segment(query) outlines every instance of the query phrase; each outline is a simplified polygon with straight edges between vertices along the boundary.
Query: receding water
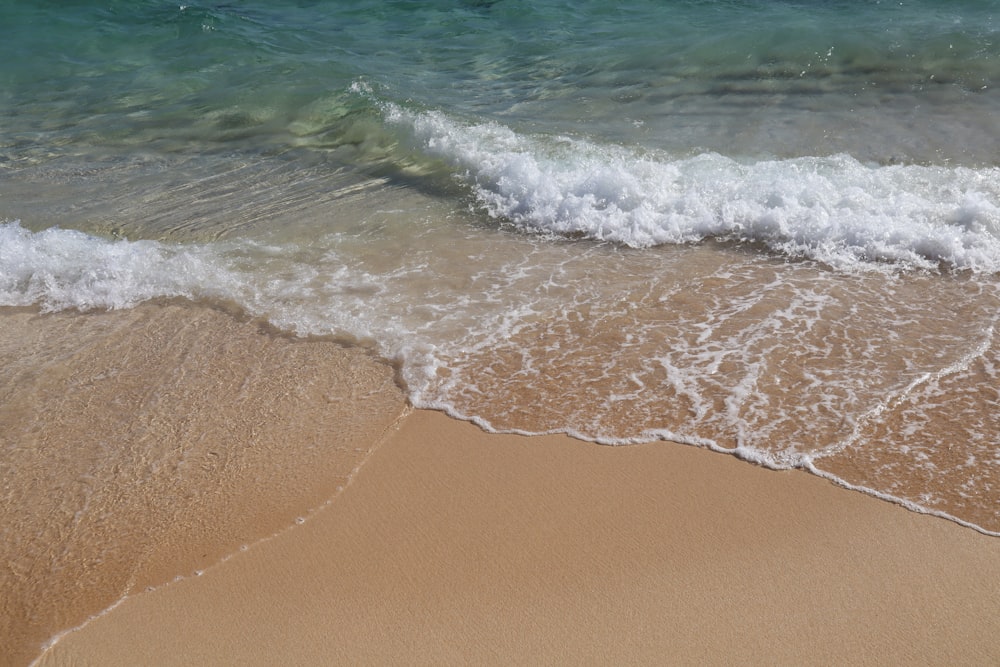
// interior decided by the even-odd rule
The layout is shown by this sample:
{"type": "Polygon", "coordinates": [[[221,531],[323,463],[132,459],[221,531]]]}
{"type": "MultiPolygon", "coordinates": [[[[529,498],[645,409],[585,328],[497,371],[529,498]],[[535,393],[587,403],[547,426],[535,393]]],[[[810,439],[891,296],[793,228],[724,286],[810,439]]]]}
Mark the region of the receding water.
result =
{"type": "Polygon", "coordinates": [[[150,1],[93,3],[9,2],[4,7],[6,35],[0,51],[0,303],[48,310],[128,308],[154,298],[175,297],[236,307],[289,333],[330,335],[362,344],[399,364],[410,400],[501,430],[565,432],[612,444],[669,439],[726,451],[772,467],[799,467],[993,533],[1000,532],[1000,462],[995,331],[1000,293],[1000,13],[993,2],[635,2],[266,2],[180,4],[150,1]]]}

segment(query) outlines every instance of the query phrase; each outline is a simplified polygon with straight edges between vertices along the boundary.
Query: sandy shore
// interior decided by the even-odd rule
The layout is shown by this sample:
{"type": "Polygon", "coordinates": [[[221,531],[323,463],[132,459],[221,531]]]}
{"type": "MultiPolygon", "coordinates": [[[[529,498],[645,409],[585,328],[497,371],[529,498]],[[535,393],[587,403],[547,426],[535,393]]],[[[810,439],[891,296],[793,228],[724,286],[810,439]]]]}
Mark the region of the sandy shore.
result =
{"type": "Polygon", "coordinates": [[[127,595],[194,573],[249,543],[291,525],[301,515],[334,497],[406,408],[392,368],[360,350],[326,340],[304,341],[270,334],[259,325],[213,309],[175,302],[113,312],[39,314],[28,309],[0,309],[0,564],[0,665],[26,665],[54,633],[77,625],[127,595]]]}
{"type": "Polygon", "coordinates": [[[41,661],[42,665],[505,664],[998,664],[1000,660],[1000,541],[943,520],[914,513],[799,472],[773,473],[722,455],[667,443],[624,448],[602,447],[565,438],[491,435],[437,413],[416,411],[375,452],[339,498],[303,524],[245,551],[202,574],[132,598],[57,644],[41,661]]]}
{"type": "Polygon", "coordinates": [[[53,645],[39,660],[42,665],[507,664],[1000,664],[1000,540],[842,488],[802,472],[772,472],[712,452],[666,443],[614,448],[558,437],[495,436],[436,412],[407,410],[391,368],[356,349],[325,341],[291,340],[214,309],[167,302],[114,313],[40,315],[27,310],[0,310],[0,520],[0,590],[0,664],[27,665],[47,638],[125,600],[53,645]]]}

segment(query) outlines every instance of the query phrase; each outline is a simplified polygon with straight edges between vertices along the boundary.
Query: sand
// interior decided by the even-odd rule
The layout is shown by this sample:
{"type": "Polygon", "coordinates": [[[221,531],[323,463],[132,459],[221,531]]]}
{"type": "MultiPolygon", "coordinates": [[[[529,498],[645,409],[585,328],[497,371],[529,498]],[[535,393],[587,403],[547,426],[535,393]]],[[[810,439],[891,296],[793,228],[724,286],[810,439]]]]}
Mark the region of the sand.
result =
{"type": "Polygon", "coordinates": [[[196,577],[133,598],[64,640],[45,656],[42,665],[505,664],[998,664],[1000,660],[1000,541],[930,516],[919,515],[798,472],[775,473],[718,454],[667,444],[612,449],[559,437],[489,435],[437,413],[416,412],[379,448],[340,498],[305,523],[196,577]]]}
{"type": "MultiPolygon", "coordinates": [[[[41,657],[40,665],[611,664],[1000,664],[1000,541],[939,518],[918,514],[799,471],[775,472],[704,450],[666,442],[615,448],[554,436],[494,435],[436,412],[408,410],[376,438],[346,484],[313,514],[194,576],[132,594],[111,610],[65,636],[41,657]]],[[[267,516],[272,497],[285,498],[282,488],[270,488],[242,512],[267,516]]]]}
{"type": "Polygon", "coordinates": [[[27,309],[0,309],[0,563],[0,664],[26,665],[54,633],[79,624],[123,597],[198,571],[261,537],[271,535],[335,496],[406,407],[392,368],[362,351],[327,340],[302,341],[271,334],[259,325],[214,309],[179,303],[166,303],[113,312],[39,314],[27,309]]]}

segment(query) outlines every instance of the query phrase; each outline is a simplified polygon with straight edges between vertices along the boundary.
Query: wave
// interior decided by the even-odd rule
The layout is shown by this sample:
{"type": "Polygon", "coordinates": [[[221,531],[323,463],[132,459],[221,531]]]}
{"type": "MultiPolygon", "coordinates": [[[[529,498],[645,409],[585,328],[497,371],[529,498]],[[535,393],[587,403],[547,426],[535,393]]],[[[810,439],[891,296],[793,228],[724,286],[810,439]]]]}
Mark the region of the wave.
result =
{"type": "Polygon", "coordinates": [[[14,222],[0,224],[0,304],[7,306],[39,306],[43,311],[129,308],[149,299],[179,297],[194,299],[226,296],[233,293],[239,282],[235,275],[218,264],[216,253],[203,246],[168,245],[153,241],[107,240],[74,230],[54,228],[33,232],[14,222]]]}
{"type": "Polygon", "coordinates": [[[472,192],[479,207],[489,215],[527,232],[602,240],[637,248],[698,242],[709,238],[757,244],[790,257],[814,259],[840,269],[871,268],[886,265],[926,268],[945,267],[991,273],[1000,270],[1000,168],[865,164],[846,154],[788,159],[739,159],[710,152],[681,158],[621,145],[603,145],[577,137],[522,134],[496,122],[461,122],[440,111],[411,111],[393,103],[381,103],[387,123],[404,129],[428,157],[447,162],[472,192]]]}
{"type": "Polygon", "coordinates": [[[0,222],[0,307],[34,307],[43,312],[127,309],[151,300],[174,298],[237,309],[252,317],[260,317],[278,329],[299,336],[329,336],[371,347],[388,359],[406,359],[418,369],[429,363],[419,334],[420,318],[405,318],[410,297],[403,288],[422,267],[404,266],[371,273],[358,258],[342,254],[337,248],[336,234],[301,244],[272,245],[248,239],[185,244],[147,240],[109,239],[75,230],[54,227],[34,232],[17,222],[0,222]]]}

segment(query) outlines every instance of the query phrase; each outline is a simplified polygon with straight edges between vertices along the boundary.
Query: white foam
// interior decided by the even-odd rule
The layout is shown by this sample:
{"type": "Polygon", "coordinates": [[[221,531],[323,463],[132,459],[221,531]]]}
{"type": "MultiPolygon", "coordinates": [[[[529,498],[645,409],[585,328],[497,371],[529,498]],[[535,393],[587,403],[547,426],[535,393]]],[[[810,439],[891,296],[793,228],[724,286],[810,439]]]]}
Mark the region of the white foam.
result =
{"type": "Polygon", "coordinates": [[[743,161],[713,153],[681,158],[619,146],[602,146],[577,138],[523,135],[495,122],[463,124],[437,111],[416,113],[386,102],[383,106],[388,121],[408,128],[424,152],[448,162],[471,187],[486,212],[527,230],[562,235],[577,235],[638,247],[695,242],[709,237],[762,244],[779,253],[822,261],[839,268],[871,267],[884,262],[928,268],[944,263],[954,268],[986,272],[1000,271],[1000,169],[935,166],[864,164],[847,155],[779,160],[743,161]]]}
{"type": "Polygon", "coordinates": [[[52,228],[34,232],[16,222],[0,223],[0,306],[35,306],[46,312],[64,310],[125,309],[156,298],[174,298],[235,304],[252,316],[265,318],[277,328],[299,335],[332,335],[373,342],[378,352],[387,358],[408,359],[417,378],[423,369],[433,373],[432,345],[418,331],[432,315],[409,317],[410,297],[402,287],[421,266],[404,266],[378,273],[368,271],[353,258],[339,255],[332,237],[316,242],[320,255],[295,243],[272,247],[248,240],[199,244],[174,244],[148,240],[107,239],[70,229],[52,228]]]}
{"type": "Polygon", "coordinates": [[[97,308],[116,309],[127,308],[156,297],[184,297],[193,299],[220,296],[233,291],[236,277],[216,263],[212,253],[202,246],[173,246],[150,241],[106,240],[77,231],[52,228],[33,233],[14,222],[0,225],[0,305],[11,306],[37,305],[47,311],[75,308],[82,310],[97,308]]]}

